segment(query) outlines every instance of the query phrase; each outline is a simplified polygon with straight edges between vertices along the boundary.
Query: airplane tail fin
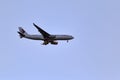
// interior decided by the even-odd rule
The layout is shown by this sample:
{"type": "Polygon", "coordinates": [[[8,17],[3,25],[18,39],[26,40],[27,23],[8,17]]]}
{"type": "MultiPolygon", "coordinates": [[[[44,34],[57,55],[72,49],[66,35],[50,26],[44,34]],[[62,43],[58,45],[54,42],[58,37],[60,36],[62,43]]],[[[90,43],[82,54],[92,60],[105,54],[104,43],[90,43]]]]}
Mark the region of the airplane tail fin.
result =
{"type": "Polygon", "coordinates": [[[21,38],[25,37],[27,34],[27,32],[21,27],[19,27],[19,29],[18,33],[20,37],[21,38]]]}

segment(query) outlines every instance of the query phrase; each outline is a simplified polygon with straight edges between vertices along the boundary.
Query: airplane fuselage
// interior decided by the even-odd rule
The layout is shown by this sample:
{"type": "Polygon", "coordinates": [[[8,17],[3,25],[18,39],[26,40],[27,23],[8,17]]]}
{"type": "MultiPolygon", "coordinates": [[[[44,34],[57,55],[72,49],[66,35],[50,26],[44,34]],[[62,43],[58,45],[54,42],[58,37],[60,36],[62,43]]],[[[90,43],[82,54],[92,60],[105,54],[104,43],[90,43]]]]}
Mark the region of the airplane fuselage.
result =
{"type": "MultiPolygon", "coordinates": [[[[51,39],[54,40],[70,40],[74,38],[70,35],[51,35],[51,39]],[[53,36],[53,37],[52,38],[52,36],[53,36]]],[[[25,37],[25,38],[35,40],[44,40],[44,37],[41,35],[28,35],[26,36],[25,37]]]]}

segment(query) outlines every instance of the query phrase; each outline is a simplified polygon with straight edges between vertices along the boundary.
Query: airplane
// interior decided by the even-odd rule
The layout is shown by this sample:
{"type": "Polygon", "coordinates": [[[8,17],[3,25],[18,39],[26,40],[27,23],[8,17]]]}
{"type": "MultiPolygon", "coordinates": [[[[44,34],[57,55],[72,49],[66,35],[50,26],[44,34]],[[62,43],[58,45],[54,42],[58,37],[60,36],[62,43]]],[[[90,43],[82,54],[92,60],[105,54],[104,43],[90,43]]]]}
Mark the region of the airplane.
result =
{"type": "Polygon", "coordinates": [[[21,38],[25,38],[35,40],[40,40],[45,41],[41,44],[44,45],[46,45],[50,43],[54,45],[57,45],[58,44],[57,40],[67,40],[67,43],[69,39],[70,40],[74,38],[73,36],[69,35],[55,35],[49,34],[49,33],[45,31],[34,23],[33,24],[41,34],[42,35],[32,35],[27,33],[22,27],[18,27],[19,30],[18,33],[20,37],[21,38]]]}

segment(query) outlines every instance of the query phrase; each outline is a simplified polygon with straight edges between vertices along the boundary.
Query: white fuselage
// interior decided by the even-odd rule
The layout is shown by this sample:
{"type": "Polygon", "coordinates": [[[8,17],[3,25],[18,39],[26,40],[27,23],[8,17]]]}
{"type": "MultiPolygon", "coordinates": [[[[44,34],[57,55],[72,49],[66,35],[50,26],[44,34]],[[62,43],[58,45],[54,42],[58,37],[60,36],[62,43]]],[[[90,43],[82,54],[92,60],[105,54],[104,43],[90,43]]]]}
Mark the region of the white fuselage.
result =
{"type": "MultiPolygon", "coordinates": [[[[51,35],[56,37],[52,39],[54,40],[70,40],[74,38],[70,35],[53,35],[51,35]]],[[[41,35],[27,35],[24,37],[30,39],[35,40],[44,40],[44,37],[41,35]]]]}

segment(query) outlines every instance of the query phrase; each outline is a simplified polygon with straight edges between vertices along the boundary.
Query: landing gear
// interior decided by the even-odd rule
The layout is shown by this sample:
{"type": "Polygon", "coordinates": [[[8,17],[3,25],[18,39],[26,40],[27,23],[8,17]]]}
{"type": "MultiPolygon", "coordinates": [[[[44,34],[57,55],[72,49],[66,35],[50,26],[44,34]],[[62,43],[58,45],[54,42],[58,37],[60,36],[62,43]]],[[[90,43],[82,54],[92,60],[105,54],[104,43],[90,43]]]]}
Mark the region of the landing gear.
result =
{"type": "Polygon", "coordinates": [[[67,39],[67,44],[69,42],[67,39]]]}
{"type": "Polygon", "coordinates": [[[46,41],[45,41],[41,44],[44,45],[46,45],[50,42],[46,41]]]}

